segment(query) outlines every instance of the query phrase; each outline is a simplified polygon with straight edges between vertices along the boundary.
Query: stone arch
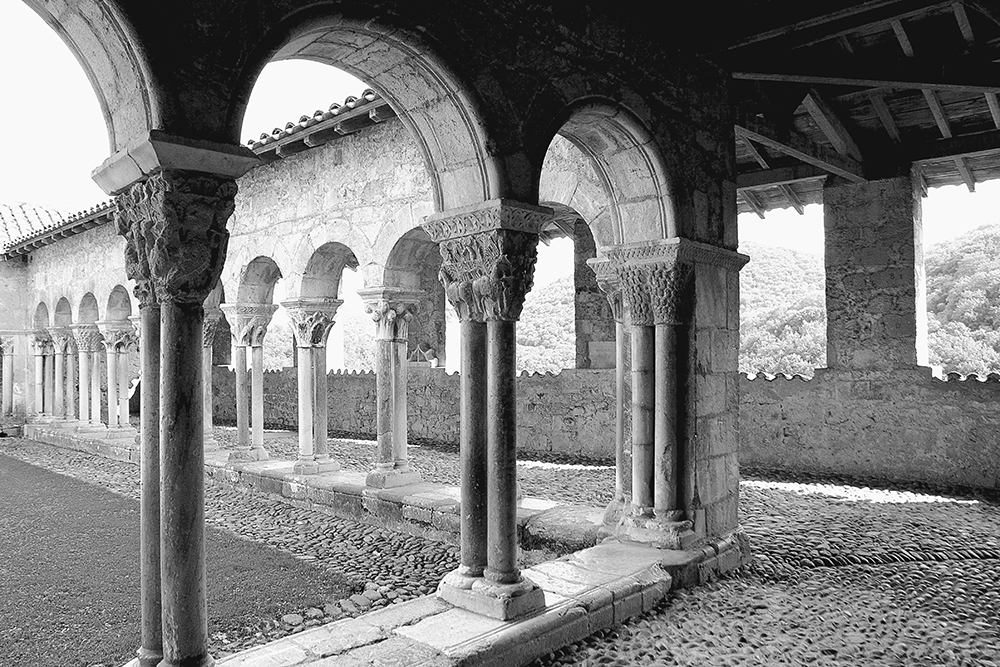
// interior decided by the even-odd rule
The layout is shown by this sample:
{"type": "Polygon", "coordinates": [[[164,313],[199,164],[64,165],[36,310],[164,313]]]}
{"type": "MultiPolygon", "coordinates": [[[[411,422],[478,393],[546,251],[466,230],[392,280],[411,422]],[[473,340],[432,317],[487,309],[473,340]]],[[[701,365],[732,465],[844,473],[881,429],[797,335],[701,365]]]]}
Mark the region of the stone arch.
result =
{"type": "Polygon", "coordinates": [[[670,170],[654,138],[643,122],[625,107],[603,99],[591,98],[574,104],[566,110],[556,132],[572,143],[588,158],[607,194],[610,205],[612,240],[614,244],[653,239],[671,238],[678,235],[677,214],[672,196],[673,190],[670,170]]]}
{"type": "Polygon", "coordinates": [[[259,256],[249,262],[241,273],[238,287],[237,298],[238,303],[268,304],[273,302],[273,293],[277,281],[282,278],[282,273],[275,261],[269,257],[259,256]]]}
{"type": "Polygon", "coordinates": [[[39,302],[35,309],[32,323],[35,330],[45,330],[51,326],[51,322],[47,305],[43,302],[39,302]]]}
{"type": "Polygon", "coordinates": [[[246,69],[253,74],[243,79],[230,112],[237,132],[257,75],[267,61],[300,58],[338,67],[364,81],[385,98],[416,141],[431,179],[435,209],[441,211],[498,197],[513,196],[534,186],[527,177],[522,184],[511,184],[508,179],[520,177],[515,169],[511,175],[494,153],[480,106],[480,100],[472,94],[473,87],[465,83],[436,51],[425,35],[417,31],[384,23],[369,16],[352,17],[331,13],[331,8],[315,7],[289,15],[266,34],[255,65],[246,69]]]}
{"type": "Polygon", "coordinates": [[[72,310],[69,302],[66,297],[61,297],[57,302],[53,316],[53,323],[55,327],[66,327],[72,324],[72,310]]]}
{"type": "Polygon", "coordinates": [[[385,264],[382,284],[387,287],[416,292],[420,295],[415,314],[408,327],[408,342],[411,359],[419,361],[436,357],[440,366],[446,364],[447,319],[445,291],[438,276],[441,264],[440,248],[420,226],[408,231],[398,238],[389,253],[385,264]]]}
{"type": "Polygon", "coordinates": [[[78,323],[94,323],[100,319],[99,309],[97,300],[93,293],[87,292],[81,299],[78,312],[78,323]]]}
{"type": "Polygon", "coordinates": [[[111,291],[108,298],[106,313],[106,321],[126,321],[132,313],[131,298],[127,289],[121,285],[116,285],[111,291]]]}
{"type": "Polygon", "coordinates": [[[325,243],[318,247],[311,255],[304,269],[299,288],[299,297],[313,297],[342,298],[340,291],[341,277],[345,268],[357,271],[359,263],[354,252],[347,246],[342,243],[334,241],[325,243]]]}

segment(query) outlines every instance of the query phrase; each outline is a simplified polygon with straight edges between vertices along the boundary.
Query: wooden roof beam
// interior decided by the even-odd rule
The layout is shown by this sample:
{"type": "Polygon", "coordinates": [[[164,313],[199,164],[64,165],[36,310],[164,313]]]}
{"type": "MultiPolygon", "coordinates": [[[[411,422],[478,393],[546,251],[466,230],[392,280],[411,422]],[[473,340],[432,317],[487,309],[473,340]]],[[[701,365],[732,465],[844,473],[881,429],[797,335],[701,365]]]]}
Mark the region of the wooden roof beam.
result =
{"type": "Polygon", "coordinates": [[[974,46],[974,34],[964,6],[961,2],[955,2],[952,7],[957,22],[962,35],[969,47],[974,46]]]}
{"type": "Polygon", "coordinates": [[[938,160],[947,158],[964,157],[975,157],[1000,153],[1000,129],[991,131],[939,140],[915,147],[908,151],[908,157],[912,162],[938,160]]]}
{"type": "Polygon", "coordinates": [[[881,92],[877,91],[870,91],[869,98],[871,103],[884,128],[889,135],[893,142],[897,144],[901,143],[901,135],[881,92]]]}
{"type": "Polygon", "coordinates": [[[862,152],[839,117],[822,96],[815,88],[811,88],[809,92],[804,99],[803,103],[810,115],[833,146],[842,155],[847,155],[857,160],[862,161],[862,152]]]}
{"type": "MultiPolygon", "coordinates": [[[[804,205],[789,184],[776,184],[779,190],[789,203],[800,215],[804,215],[804,205]]],[[[765,170],[770,170],[770,165],[767,160],[757,149],[750,140],[745,137],[741,137],[740,139],[744,145],[761,167],[765,170]]]]}
{"type": "Polygon", "coordinates": [[[954,160],[956,167],[963,181],[970,192],[975,192],[975,179],[971,169],[964,157],[955,157],[954,160]]]}
{"type": "Polygon", "coordinates": [[[739,122],[735,128],[737,137],[748,139],[857,183],[865,181],[862,163],[848,156],[841,155],[825,147],[816,144],[803,135],[791,129],[777,128],[760,117],[748,117],[739,122]]]}
{"type": "Polygon", "coordinates": [[[750,191],[738,191],[739,195],[747,204],[761,219],[765,219],[765,212],[762,204],[755,194],[750,191]]]}
{"type": "Polygon", "coordinates": [[[737,187],[738,191],[749,189],[826,179],[830,173],[816,166],[805,164],[797,164],[795,165],[758,170],[737,174],[737,187]]]}

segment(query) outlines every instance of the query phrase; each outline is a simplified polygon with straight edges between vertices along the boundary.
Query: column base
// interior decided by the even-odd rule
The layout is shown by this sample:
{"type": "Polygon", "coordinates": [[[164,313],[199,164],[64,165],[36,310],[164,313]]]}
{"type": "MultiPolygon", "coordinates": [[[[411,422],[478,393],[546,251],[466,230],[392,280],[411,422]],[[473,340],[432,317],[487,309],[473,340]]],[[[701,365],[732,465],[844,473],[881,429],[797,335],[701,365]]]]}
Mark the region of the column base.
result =
{"type": "Polygon", "coordinates": [[[107,431],[107,426],[102,423],[97,424],[86,421],[81,421],[75,430],[80,433],[103,433],[107,431]]]}
{"type": "Polygon", "coordinates": [[[137,433],[136,429],[135,429],[130,426],[118,426],[114,427],[109,427],[104,437],[108,439],[117,439],[134,438],[137,433]]]}
{"type": "Polygon", "coordinates": [[[369,472],[366,478],[366,486],[374,488],[392,488],[416,484],[421,482],[421,477],[418,471],[408,468],[375,469],[369,472]]]}
{"type": "Polygon", "coordinates": [[[170,661],[164,658],[158,663],[157,667],[213,667],[215,662],[211,655],[206,654],[205,656],[193,658],[185,658],[178,662],[170,661]]]}
{"type": "Polygon", "coordinates": [[[659,549],[685,550],[693,547],[702,539],[694,530],[693,522],[683,519],[683,511],[670,512],[667,516],[653,516],[651,508],[641,508],[626,504],[624,514],[616,526],[603,531],[617,541],[636,543],[659,549]]]}
{"type": "Polygon", "coordinates": [[[157,667],[163,659],[162,651],[156,651],[143,648],[139,648],[137,652],[139,667],[157,667]]]}
{"type": "Polygon", "coordinates": [[[240,450],[231,452],[229,458],[230,461],[264,461],[269,460],[269,455],[265,449],[260,448],[258,449],[240,450]]]}
{"type": "Polygon", "coordinates": [[[331,472],[335,472],[340,470],[341,466],[339,462],[327,456],[323,458],[317,457],[316,462],[320,473],[331,472]]]}
{"type": "Polygon", "coordinates": [[[308,475],[316,474],[320,471],[318,463],[314,460],[300,460],[302,459],[296,461],[293,467],[293,474],[308,475]]]}
{"type": "Polygon", "coordinates": [[[616,526],[622,519],[625,513],[625,510],[628,503],[627,499],[623,497],[617,497],[610,502],[606,507],[602,523],[606,526],[616,526]]]}
{"type": "Polygon", "coordinates": [[[512,620],[536,613],[545,609],[545,598],[544,591],[527,578],[522,577],[521,581],[513,584],[494,584],[481,577],[470,577],[455,571],[446,576],[438,586],[437,596],[455,606],[478,614],[504,621],[512,620]]]}

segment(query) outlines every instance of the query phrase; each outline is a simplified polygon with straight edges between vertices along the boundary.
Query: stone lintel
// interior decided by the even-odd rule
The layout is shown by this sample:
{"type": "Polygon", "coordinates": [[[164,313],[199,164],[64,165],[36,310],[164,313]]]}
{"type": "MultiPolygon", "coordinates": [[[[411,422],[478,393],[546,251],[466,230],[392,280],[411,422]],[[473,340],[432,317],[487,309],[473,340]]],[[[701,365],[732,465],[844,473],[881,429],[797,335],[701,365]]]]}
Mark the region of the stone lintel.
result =
{"type": "Polygon", "coordinates": [[[551,220],[554,213],[551,208],[528,204],[508,199],[494,199],[471,205],[452,209],[426,217],[422,227],[434,241],[439,243],[443,241],[495,230],[505,230],[539,234],[543,226],[551,220]]]}
{"type": "Polygon", "coordinates": [[[679,237],[665,239],[635,242],[611,246],[601,249],[601,254],[607,256],[613,266],[619,267],[627,265],[650,265],[671,268],[679,264],[707,264],[721,267],[737,272],[750,260],[749,256],[727,249],[679,237]]]}
{"type": "Polygon", "coordinates": [[[92,179],[109,195],[118,194],[132,184],[161,169],[179,169],[207,173],[236,179],[260,164],[261,160],[249,149],[242,146],[188,138],[153,129],[146,137],[138,139],[108,158],[92,172],[92,179]]]}
{"type": "Polygon", "coordinates": [[[267,327],[278,307],[276,304],[255,304],[237,303],[235,304],[223,304],[219,307],[227,317],[237,346],[243,347],[252,346],[261,346],[267,327]]]}

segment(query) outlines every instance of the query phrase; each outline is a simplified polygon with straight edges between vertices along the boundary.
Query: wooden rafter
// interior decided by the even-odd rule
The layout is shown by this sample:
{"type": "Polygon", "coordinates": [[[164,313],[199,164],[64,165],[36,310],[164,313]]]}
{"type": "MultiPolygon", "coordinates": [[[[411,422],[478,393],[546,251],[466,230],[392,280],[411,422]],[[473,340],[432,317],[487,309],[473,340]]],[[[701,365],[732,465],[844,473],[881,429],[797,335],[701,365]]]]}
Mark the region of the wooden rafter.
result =
{"type": "Polygon", "coordinates": [[[869,98],[874,109],[884,128],[894,143],[901,143],[901,135],[881,92],[877,91],[871,91],[869,98]]]}
{"type": "Polygon", "coordinates": [[[961,2],[955,2],[952,7],[954,13],[961,33],[967,44],[971,47],[974,43],[974,36],[968,16],[964,6],[961,2]]]}
{"type": "Polygon", "coordinates": [[[847,155],[857,160],[862,161],[862,154],[860,149],[839,116],[816,89],[812,88],[804,98],[803,103],[810,115],[833,146],[842,155],[847,155]]]}
{"type": "Polygon", "coordinates": [[[747,204],[761,219],[765,219],[765,212],[762,204],[753,192],[746,190],[744,191],[739,191],[738,194],[747,204]]]}
{"type": "Polygon", "coordinates": [[[914,147],[908,151],[908,156],[911,161],[928,161],[960,157],[967,158],[1000,153],[1000,129],[991,131],[939,140],[922,145],[914,147]]]}
{"type": "MultiPolygon", "coordinates": [[[[804,206],[801,200],[789,184],[781,183],[775,184],[779,190],[792,207],[801,215],[804,215],[804,206]]],[[[741,137],[740,140],[761,167],[765,170],[770,170],[770,164],[760,151],[754,146],[752,141],[745,137],[741,137]]]]}
{"type": "Polygon", "coordinates": [[[822,180],[829,176],[829,172],[816,166],[805,164],[796,164],[796,165],[757,170],[743,173],[737,175],[737,187],[738,191],[749,189],[811,181],[822,180]]]}
{"type": "Polygon", "coordinates": [[[1000,130],[1000,101],[995,93],[987,93],[985,96],[995,126],[1000,130]]]}
{"type": "Polygon", "coordinates": [[[814,143],[803,135],[791,129],[779,128],[758,117],[748,117],[735,126],[737,137],[743,137],[852,181],[861,182],[866,181],[861,162],[814,143]]]}

